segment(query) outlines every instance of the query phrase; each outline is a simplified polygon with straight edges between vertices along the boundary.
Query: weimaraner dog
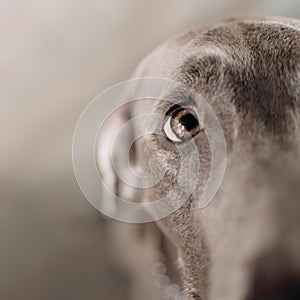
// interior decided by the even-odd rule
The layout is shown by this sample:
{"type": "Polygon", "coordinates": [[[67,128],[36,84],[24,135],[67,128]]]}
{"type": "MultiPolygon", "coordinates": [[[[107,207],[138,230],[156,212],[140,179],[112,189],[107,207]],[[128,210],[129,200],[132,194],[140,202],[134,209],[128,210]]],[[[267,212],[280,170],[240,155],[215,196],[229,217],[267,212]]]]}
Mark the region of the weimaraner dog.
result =
{"type": "MultiPolygon", "coordinates": [[[[210,105],[218,118],[224,133],[227,156],[225,173],[220,188],[209,205],[202,209],[194,209],[194,203],[198,201],[203,187],[209,175],[211,164],[210,144],[206,132],[205,118],[199,117],[202,113],[191,97],[178,96],[174,102],[157,102],[152,106],[132,103],[115,116],[125,121],[146,110],[166,115],[166,120],[171,120],[168,127],[162,125],[161,134],[148,135],[136,142],[130,154],[131,163],[147,174],[149,157],[154,153],[165,159],[165,174],[160,183],[153,187],[124,195],[132,201],[142,201],[161,198],[171,188],[181,165],[175,147],[188,148],[192,141],[197,147],[201,163],[201,171],[196,174],[198,182],[194,190],[176,211],[155,223],[172,248],[176,250],[178,257],[178,270],[171,270],[177,272],[187,299],[216,300],[263,300],[300,299],[300,158],[299,154],[300,88],[300,21],[293,19],[274,17],[263,18],[231,19],[213,26],[193,29],[165,43],[152,52],[137,68],[134,77],[154,77],[167,78],[181,83],[200,94],[210,105]]],[[[125,190],[104,160],[100,156],[99,163],[102,174],[110,173],[107,180],[113,180],[115,191],[120,197],[125,190]]],[[[107,140],[115,136],[111,126],[106,129],[105,138],[100,146],[104,147],[107,140]]],[[[187,150],[185,159],[191,159],[187,150]]]]}

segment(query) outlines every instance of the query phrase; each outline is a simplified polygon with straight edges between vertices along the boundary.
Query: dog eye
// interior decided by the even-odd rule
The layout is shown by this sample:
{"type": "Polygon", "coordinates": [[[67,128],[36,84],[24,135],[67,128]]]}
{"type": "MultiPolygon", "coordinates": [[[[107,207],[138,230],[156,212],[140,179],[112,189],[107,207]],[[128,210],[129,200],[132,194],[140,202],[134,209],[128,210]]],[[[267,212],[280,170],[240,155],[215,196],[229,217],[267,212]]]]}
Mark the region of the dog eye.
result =
{"type": "Polygon", "coordinates": [[[184,108],[181,107],[173,112],[169,117],[164,126],[164,131],[166,135],[171,141],[176,142],[182,142],[192,138],[198,134],[203,129],[199,123],[196,114],[193,110],[184,108]]]}

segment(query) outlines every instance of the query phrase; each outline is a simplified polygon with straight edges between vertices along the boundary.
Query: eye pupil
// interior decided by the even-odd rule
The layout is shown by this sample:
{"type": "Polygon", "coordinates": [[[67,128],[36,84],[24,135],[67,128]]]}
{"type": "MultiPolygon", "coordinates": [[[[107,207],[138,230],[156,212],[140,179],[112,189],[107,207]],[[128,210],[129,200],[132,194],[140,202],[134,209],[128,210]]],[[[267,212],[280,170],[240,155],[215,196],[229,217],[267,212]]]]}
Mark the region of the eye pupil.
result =
{"type": "Polygon", "coordinates": [[[182,124],[187,131],[191,131],[191,130],[199,125],[198,120],[190,113],[185,115],[184,115],[179,119],[179,123],[182,124]]]}

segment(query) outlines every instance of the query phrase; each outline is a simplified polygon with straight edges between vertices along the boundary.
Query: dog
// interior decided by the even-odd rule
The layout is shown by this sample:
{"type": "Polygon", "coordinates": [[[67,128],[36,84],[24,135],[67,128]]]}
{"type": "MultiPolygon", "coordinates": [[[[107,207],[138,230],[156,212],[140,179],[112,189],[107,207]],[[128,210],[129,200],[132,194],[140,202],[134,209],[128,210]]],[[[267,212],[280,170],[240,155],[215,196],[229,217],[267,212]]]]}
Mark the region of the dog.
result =
{"type": "MultiPolygon", "coordinates": [[[[180,167],[180,158],[175,148],[180,146],[188,161],[190,143],[196,144],[202,169],[196,175],[197,183],[192,192],[173,213],[155,222],[171,248],[176,250],[179,262],[178,271],[186,297],[195,300],[237,300],[300,299],[300,158],[299,154],[300,57],[300,20],[277,17],[256,18],[230,19],[216,25],[192,29],[166,42],[155,50],[138,66],[133,78],[152,77],[166,78],[181,83],[202,96],[212,108],[222,127],[226,143],[226,169],[220,188],[209,205],[201,209],[195,208],[210,174],[212,155],[206,129],[205,117],[193,100],[182,103],[182,95],[172,101],[143,101],[131,103],[117,112],[109,126],[104,127],[103,138],[99,143],[98,164],[104,179],[117,195],[135,202],[144,202],[164,197],[165,193],[173,189],[180,167]],[[165,175],[158,184],[148,189],[129,192],[124,183],[119,180],[105,153],[106,145],[116,134],[116,124],[125,123],[135,116],[150,111],[164,115],[171,123],[168,128],[162,127],[159,135],[147,135],[135,143],[130,152],[130,160],[143,174],[149,171],[148,161],[154,153],[165,160],[165,175]]],[[[116,160],[121,159],[125,152],[119,150],[116,160]]],[[[161,244],[152,238],[153,243],[161,244]]]]}

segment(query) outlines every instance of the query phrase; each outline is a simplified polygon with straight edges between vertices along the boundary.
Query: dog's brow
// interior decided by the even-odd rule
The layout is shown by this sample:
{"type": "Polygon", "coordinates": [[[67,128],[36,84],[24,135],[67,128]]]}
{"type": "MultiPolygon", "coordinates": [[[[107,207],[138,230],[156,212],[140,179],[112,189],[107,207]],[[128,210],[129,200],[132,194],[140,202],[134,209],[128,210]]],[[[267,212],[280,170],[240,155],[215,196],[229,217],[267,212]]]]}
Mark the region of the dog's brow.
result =
{"type": "MultiPolygon", "coordinates": [[[[195,104],[194,100],[194,96],[192,91],[191,91],[186,88],[179,88],[181,89],[176,89],[171,92],[165,99],[171,99],[167,102],[170,102],[170,107],[168,103],[168,105],[169,109],[166,111],[165,115],[169,115],[175,110],[183,106],[193,105],[195,104]]],[[[164,106],[163,104],[162,108],[164,106]]]]}

